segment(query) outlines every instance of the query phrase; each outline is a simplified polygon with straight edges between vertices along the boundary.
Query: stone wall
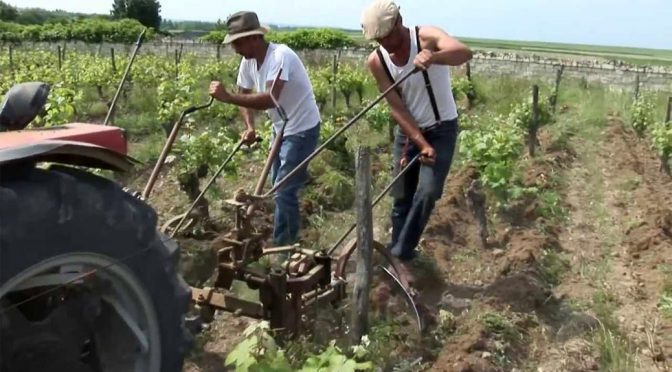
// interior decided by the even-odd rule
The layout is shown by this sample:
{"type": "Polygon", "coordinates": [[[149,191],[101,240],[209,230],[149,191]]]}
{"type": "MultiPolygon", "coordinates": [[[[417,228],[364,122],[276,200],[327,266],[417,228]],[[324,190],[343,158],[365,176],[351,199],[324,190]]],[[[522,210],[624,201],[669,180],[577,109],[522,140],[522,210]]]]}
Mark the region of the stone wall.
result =
{"type": "MultiPolygon", "coordinates": [[[[613,61],[588,57],[550,58],[532,54],[504,53],[488,51],[477,51],[470,65],[473,75],[497,76],[510,75],[538,79],[545,81],[553,81],[560,66],[564,66],[563,79],[584,79],[589,83],[599,83],[616,90],[634,90],[638,74],[641,89],[672,92],[672,68],[663,66],[636,66],[617,61],[613,61]]],[[[228,57],[233,55],[232,49],[225,46],[194,42],[179,43],[165,42],[148,42],[143,44],[140,50],[141,54],[158,54],[173,58],[177,49],[186,54],[194,54],[202,58],[228,57]]],[[[363,64],[368,50],[322,50],[300,51],[299,54],[306,63],[326,65],[332,63],[334,55],[338,55],[339,60],[363,64]]],[[[118,61],[133,51],[135,44],[90,44],[78,42],[60,44],[67,50],[73,50],[108,55],[113,47],[118,61]]],[[[56,43],[25,43],[18,48],[56,50],[56,43]]],[[[455,69],[462,72],[464,66],[455,69]]],[[[5,51],[7,46],[1,46],[5,51]]]]}
{"type": "Polygon", "coordinates": [[[495,76],[510,75],[541,79],[547,82],[554,81],[558,70],[564,65],[562,79],[584,79],[589,83],[597,83],[609,87],[610,89],[627,91],[634,90],[639,76],[640,89],[658,91],[672,92],[672,73],[666,72],[645,72],[626,69],[593,67],[570,64],[552,63],[553,61],[519,61],[503,59],[475,58],[471,65],[472,74],[477,75],[495,76]]]}

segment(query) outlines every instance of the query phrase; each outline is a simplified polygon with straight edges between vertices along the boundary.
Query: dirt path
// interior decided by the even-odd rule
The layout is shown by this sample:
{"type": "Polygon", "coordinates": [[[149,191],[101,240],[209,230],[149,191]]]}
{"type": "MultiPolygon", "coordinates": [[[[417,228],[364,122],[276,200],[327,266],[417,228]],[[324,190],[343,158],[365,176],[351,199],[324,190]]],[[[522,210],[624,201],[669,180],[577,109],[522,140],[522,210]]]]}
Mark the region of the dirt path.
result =
{"type": "Polygon", "coordinates": [[[571,211],[566,229],[560,236],[560,243],[566,250],[564,254],[571,264],[571,270],[566,279],[556,289],[556,294],[569,300],[575,308],[585,310],[600,320],[593,332],[551,344],[546,352],[546,362],[539,365],[542,371],[595,369],[599,364],[603,369],[623,371],[669,371],[672,359],[672,321],[664,318],[656,307],[666,279],[663,268],[672,263],[672,237],[670,233],[670,207],[672,203],[672,183],[658,171],[659,163],[647,147],[646,140],[640,140],[617,119],[611,117],[604,127],[583,127],[577,136],[574,145],[579,157],[566,175],[568,185],[566,199],[571,211]]]}
{"type": "Polygon", "coordinates": [[[455,324],[446,334],[445,345],[430,370],[437,371],[582,371],[597,370],[620,371],[669,371],[672,366],[672,319],[664,317],[658,306],[664,287],[672,282],[672,181],[659,172],[659,164],[646,139],[639,140],[620,119],[605,116],[598,122],[565,118],[559,125],[559,132],[573,133],[563,148],[555,150],[547,138],[541,140],[545,154],[526,166],[524,183],[550,195],[561,194],[559,203],[567,212],[566,218],[549,219],[540,210],[542,197],[521,204],[517,214],[493,220],[489,248],[479,244],[476,223],[464,196],[472,175],[463,170],[453,175],[444,198],[438,205],[426,234],[424,253],[435,265],[441,279],[434,279],[427,300],[436,311],[449,311],[456,319],[455,324]]]}

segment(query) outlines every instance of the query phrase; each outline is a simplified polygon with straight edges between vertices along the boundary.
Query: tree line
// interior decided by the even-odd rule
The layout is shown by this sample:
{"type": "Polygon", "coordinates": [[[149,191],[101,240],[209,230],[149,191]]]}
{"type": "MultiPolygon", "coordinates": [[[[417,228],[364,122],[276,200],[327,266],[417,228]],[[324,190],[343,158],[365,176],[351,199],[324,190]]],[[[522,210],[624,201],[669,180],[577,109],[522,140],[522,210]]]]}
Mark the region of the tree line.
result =
{"type": "MultiPolygon", "coordinates": [[[[144,27],[150,28],[145,39],[150,40],[157,35],[171,35],[163,30],[197,30],[210,31],[199,40],[204,42],[221,43],[226,34],[225,24],[221,19],[216,22],[180,21],[163,20],[160,15],[161,5],[157,0],[113,0],[109,15],[75,13],[58,10],[52,11],[35,8],[16,8],[0,0],[0,42],[25,42],[40,41],[45,42],[66,41],[131,43],[135,41],[144,27]]],[[[347,33],[340,30],[322,28],[312,29],[274,29],[268,36],[270,41],[286,44],[295,49],[335,49],[356,46],[357,42],[347,33]]]]}
{"type": "Polygon", "coordinates": [[[5,2],[0,0],[0,22],[13,23],[21,25],[41,25],[47,23],[56,23],[65,24],[80,21],[87,19],[111,20],[134,19],[146,27],[150,27],[155,29],[160,30],[162,20],[160,14],[161,6],[158,0],[113,0],[112,7],[109,15],[97,14],[88,14],[68,12],[60,10],[48,10],[37,8],[16,8],[5,2]]]}

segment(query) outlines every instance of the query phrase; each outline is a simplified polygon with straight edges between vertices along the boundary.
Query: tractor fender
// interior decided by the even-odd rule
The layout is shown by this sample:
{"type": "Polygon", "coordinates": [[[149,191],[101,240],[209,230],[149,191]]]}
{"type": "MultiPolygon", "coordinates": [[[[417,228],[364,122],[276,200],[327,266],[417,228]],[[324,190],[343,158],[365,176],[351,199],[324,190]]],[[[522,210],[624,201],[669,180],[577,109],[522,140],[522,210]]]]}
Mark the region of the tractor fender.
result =
{"type": "Polygon", "coordinates": [[[96,145],[77,141],[59,140],[44,140],[36,142],[4,148],[0,148],[0,166],[4,165],[29,162],[33,163],[42,162],[49,162],[112,170],[124,172],[131,170],[135,164],[139,164],[140,162],[127,155],[96,145]]]}

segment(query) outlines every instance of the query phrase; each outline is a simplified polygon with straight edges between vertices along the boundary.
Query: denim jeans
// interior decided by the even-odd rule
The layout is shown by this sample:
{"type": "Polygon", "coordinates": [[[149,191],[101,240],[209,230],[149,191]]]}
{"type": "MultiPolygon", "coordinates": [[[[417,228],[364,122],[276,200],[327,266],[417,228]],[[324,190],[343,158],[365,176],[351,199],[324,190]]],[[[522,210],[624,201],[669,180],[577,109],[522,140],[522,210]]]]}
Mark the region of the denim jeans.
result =
{"type": "MultiPolygon", "coordinates": [[[[415,249],[425,228],[436,202],[442,195],[445,181],[450,169],[455,149],[458,132],[458,121],[456,120],[444,121],[438,126],[422,134],[436,152],[435,163],[431,166],[422,164],[418,161],[397,181],[391,191],[391,195],[394,199],[391,217],[393,231],[391,241],[388,247],[393,255],[404,261],[412,260],[415,256],[415,249]]],[[[407,137],[397,128],[393,152],[393,157],[395,164],[395,174],[399,169],[399,163],[407,137]]],[[[409,140],[406,157],[409,161],[419,153],[419,149],[409,140]]]]}
{"type": "MultiPolygon", "coordinates": [[[[275,205],[273,244],[277,246],[291,245],[297,243],[300,224],[300,215],[298,193],[308,180],[308,166],[305,166],[277,191],[274,197],[275,205]]],[[[271,171],[271,181],[274,185],[292,171],[316,149],[319,140],[320,124],[318,123],[315,127],[293,135],[283,137],[279,152],[274,160],[271,171]]],[[[276,137],[274,132],[271,144],[276,137]]]]}

